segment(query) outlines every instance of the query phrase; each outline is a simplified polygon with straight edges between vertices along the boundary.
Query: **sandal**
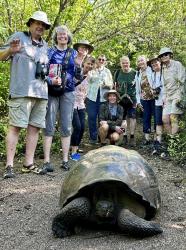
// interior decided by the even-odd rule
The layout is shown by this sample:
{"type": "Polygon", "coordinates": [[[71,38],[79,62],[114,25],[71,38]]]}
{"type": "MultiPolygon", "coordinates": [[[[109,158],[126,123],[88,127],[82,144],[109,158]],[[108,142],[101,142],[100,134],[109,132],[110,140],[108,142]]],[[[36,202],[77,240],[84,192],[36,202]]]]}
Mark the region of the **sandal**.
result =
{"type": "Polygon", "coordinates": [[[35,164],[33,163],[27,166],[23,165],[22,169],[21,170],[22,173],[26,173],[35,172],[33,171],[37,168],[35,164]]]}

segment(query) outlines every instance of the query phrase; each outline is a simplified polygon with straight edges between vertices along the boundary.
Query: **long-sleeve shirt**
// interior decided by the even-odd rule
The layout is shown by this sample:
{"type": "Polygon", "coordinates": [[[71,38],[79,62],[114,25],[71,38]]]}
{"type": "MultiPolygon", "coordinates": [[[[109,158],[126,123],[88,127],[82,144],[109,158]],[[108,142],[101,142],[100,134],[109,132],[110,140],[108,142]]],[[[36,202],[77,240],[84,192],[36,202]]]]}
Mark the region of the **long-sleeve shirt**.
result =
{"type": "Polygon", "coordinates": [[[115,116],[112,115],[109,107],[109,103],[107,102],[105,103],[103,103],[100,108],[100,113],[99,120],[102,121],[107,121],[108,124],[110,129],[115,130],[116,125],[117,126],[121,126],[123,118],[123,107],[118,104],[117,103],[116,114],[115,116]]]}
{"type": "Polygon", "coordinates": [[[87,98],[91,100],[92,101],[96,102],[97,96],[99,90],[100,88],[100,102],[102,102],[107,101],[104,99],[104,95],[110,88],[111,90],[113,86],[113,82],[112,75],[109,69],[105,67],[102,70],[98,69],[91,70],[88,74],[87,80],[88,82],[88,89],[87,98]]]}
{"type": "Polygon", "coordinates": [[[186,74],[184,66],[179,62],[174,60],[171,60],[169,66],[163,65],[162,73],[164,82],[164,98],[167,100],[171,100],[178,99],[178,100],[182,99],[182,97],[184,93],[184,86],[186,78],[186,74]]]}

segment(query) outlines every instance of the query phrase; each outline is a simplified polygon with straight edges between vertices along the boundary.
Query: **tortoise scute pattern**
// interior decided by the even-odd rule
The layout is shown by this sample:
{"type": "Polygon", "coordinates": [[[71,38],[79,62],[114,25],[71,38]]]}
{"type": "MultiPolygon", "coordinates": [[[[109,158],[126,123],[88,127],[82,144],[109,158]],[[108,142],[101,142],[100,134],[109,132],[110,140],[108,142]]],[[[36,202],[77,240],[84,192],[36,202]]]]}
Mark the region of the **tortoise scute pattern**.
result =
{"type": "Polygon", "coordinates": [[[76,228],[84,224],[94,224],[98,226],[111,226],[113,231],[115,229],[127,234],[137,237],[147,237],[162,233],[162,229],[157,223],[150,221],[156,214],[160,206],[160,194],[157,180],[153,171],[146,160],[138,153],[133,150],[129,150],[116,146],[109,145],[89,152],[83,157],[65,177],[61,187],[60,199],[61,213],[53,219],[52,229],[55,236],[62,238],[76,233],[76,228]]]}
{"type": "Polygon", "coordinates": [[[68,176],[65,180],[62,186],[60,198],[60,204],[62,208],[70,200],[81,191],[81,189],[92,184],[100,182],[104,182],[113,180],[118,182],[125,183],[132,191],[140,196],[144,201],[148,203],[150,208],[149,211],[150,213],[146,215],[147,219],[153,218],[160,205],[160,195],[158,187],[158,183],[153,171],[145,159],[137,152],[133,150],[128,150],[120,147],[114,146],[106,146],[89,152],[83,157],[81,161],[77,163],[74,169],[70,172],[68,176]]]}

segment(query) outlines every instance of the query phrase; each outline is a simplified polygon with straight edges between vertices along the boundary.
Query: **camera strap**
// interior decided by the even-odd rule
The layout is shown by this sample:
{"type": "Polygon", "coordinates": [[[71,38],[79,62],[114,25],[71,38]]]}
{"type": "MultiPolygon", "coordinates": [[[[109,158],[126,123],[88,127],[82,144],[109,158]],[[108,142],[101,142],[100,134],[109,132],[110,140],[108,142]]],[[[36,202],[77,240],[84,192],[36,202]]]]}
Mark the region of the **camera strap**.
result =
{"type": "MultiPolygon", "coordinates": [[[[153,89],[155,85],[156,87],[157,76],[156,72],[154,72],[154,76],[152,80],[153,87],[153,89]]],[[[159,80],[159,86],[158,87],[162,88],[163,87],[162,82],[162,70],[160,71],[159,80]]]]}
{"type": "Polygon", "coordinates": [[[62,64],[62,68],[64,68],[66,70],[70,60],[71,55],[72,55],[73,50],[74,49],[68,48],[64,56],[62,64]]]}

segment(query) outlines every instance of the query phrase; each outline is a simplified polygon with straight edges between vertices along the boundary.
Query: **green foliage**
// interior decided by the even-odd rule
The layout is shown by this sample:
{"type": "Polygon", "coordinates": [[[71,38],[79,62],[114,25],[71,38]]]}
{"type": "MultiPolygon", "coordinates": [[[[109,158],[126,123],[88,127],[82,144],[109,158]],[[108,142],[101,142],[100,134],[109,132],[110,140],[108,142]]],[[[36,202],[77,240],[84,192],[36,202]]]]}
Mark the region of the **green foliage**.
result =
{"type": "Polygon", "coordinates": [[[0,62],[0,67],[0,117],[3,117],[7,115],[7,104],[8,92],[9,74],[9,64],[0,62]]]}
{"type": "MultiPolygon", "coordinates": [[[[6,136],[8,129],[8,119],[6,118],[0,120],[0,159],[5,159],[6,153],[5,144],[6,136]]],[[[26,140],[25,142],[26,136],[26,130],[24,129],[20,130],[19,139],[16,149],[16,156],[19,157],[23,156],[25,152],[25,148],[26,140]]],[[[59,154],[60,152],[61,146],[60,135],[58,131],[55,134],[54,138],[53,136],[53,142],[51,150],[52,155],[53,154],[59,154]]],[[[39,136],[39,138],[36,150],[36,156],[40,156],[39,157],[43,156],[43,134],[41,129],[39,136]]]]}
{"type": "Polygon", "coordinates": [[[5,119],[1,119],[0,122],[0,158],[4,158],[5,156],[5,139],[7,131],[7,120],[5,119]]]}
{"type": "Polygon", "coordinates": [[[170,137],[168,143],[168,151],[170,155],[174,161],[181,164],[186,162],[186,113],[185,113],[180,122],[180,133],[176,135],[170,137]]]}
{"type": "MultiPolygon", "coordinates": [[[[136,59],[139,54],[145,54],[149,56],[157,53],[162,46],[167,46],[172,48],[174,52],[174,58],[180,60],[186,66],[186,9],[185,0],[132,0],[67,0],[47,0],[43,1],[39,0],[32,0],[28,1],[24,0],[0,0],[1,15],[0,16],[0,44],[4,44],[10,34],[16,31],[28,29],[25,24],[35,10],[41,10],[46,11],[52,26],[50,30],[45,33],[50,46],[52,31],[56,25],[65,24],[69,27],[73,34],[75,43],[81,39],[87,39],[94,45],[95,49],[93,55],[105,54],[108,59],[108,66],[113,72],[119,65],[119,58],[123,55],[130,55],[132,66],[136,67],[136,59]]],[[[0,116],[6,120],[7,114],[7,103],[9,75],[9,64],[0,62],[0,116]]],[[[60,148],[59,134],[57,139],[54,140],[54,151],[60,148]]],[[[37,150],[42,151],[42,140],[40,137],[37,150]]],[[[18,153],[25,149],[20,144],[18,147],[18,153]]],[[[173,150],[173,146],[170,146],[172,156],[177,149],[173,150]]],[[[24,132],[22,132],[20,142],[24,137],[24,132]]],[[[1,132],[5,130],[1,126],[1,132]]],[[[2,145],[1,141],[0,150],[2,145]]]]}

